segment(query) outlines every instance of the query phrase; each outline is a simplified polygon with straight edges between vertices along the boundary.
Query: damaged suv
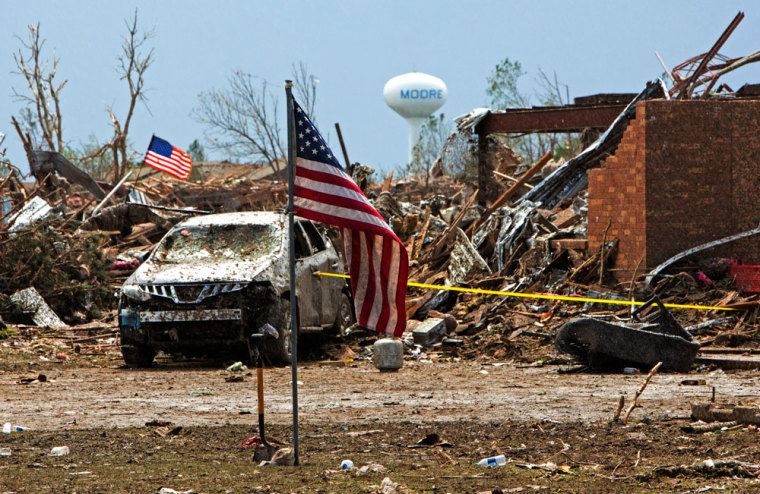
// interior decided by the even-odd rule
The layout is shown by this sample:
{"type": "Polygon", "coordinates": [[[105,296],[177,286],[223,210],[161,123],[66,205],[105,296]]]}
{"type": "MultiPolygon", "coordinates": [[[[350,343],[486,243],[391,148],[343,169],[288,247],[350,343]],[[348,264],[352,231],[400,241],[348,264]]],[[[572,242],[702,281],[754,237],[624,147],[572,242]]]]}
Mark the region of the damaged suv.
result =
{"type": "MultiPolygon", "coordinates": [[[[121,289],[118,308],[122,355],[129,367],[150,367],[157,351],[194,357],[230,354],[245,361],[251,361],[250,336],[266,324],[273,326],[279,334],[276,340],[270,338],[266,355],[285,364],[291,360],[290,340],[291,322],[289,283],[289,247],[287,215],[275,212],[241,212],[197,216],[181,222],[166,234],[149,257],[125,282],[121,289]]],[[[315,275],[317,271],[344,273],[344,265],[330,239],[311,221],[295,219],[296,290],[298,326],[301,333],[331,330],[341,333],[353,323],[353,307],[346,279],[315,275]]]]}

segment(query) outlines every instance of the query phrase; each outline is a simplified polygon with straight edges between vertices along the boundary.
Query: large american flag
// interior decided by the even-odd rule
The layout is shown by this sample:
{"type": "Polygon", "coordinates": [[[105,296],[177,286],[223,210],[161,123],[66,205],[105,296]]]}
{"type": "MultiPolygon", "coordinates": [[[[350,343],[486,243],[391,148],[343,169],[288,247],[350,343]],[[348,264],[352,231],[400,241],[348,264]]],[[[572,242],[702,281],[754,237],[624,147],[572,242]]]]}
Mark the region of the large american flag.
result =
{"type": "Polygon", "coordinates": [[[405,300],[408,271],[408,257],[405,247],[388,225],[341,166],[324,140],[304,111],[294,100],[293,104],[296,141],[296,154],[294,192],[294,205],[296,214],[311,220],[334,225],[340,228],[348,264],[358,325],[389,335],[399,336],[403,333],[406,323],[405,300]]]}
{"type": "Polygon", "coordinates": [[[151,167],[165,172],[181,180],[186,180],[190,174],[191,168],[191,157],[185,152],[173,146],[167,141],[153,135],[144,162],[151,167]]]}

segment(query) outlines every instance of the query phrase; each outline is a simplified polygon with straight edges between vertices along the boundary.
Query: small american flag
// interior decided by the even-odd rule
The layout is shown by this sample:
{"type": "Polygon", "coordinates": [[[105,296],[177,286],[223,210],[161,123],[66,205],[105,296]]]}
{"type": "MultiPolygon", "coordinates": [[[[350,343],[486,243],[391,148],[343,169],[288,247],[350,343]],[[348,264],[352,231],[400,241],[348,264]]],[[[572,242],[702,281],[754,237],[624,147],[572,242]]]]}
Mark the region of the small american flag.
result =
{"type": "Polygon", "coordinates": [[[191,168],[191,158],[186,152],[174,147],[168,142],[153,135],[144,162],[147,165],[153,168],[167,173],[181,180],[186,180],[190,174],[191,168]]]}
{"type": "Polygon", "coordinates": [[[348,264],[356,314],[359,325],[388,335],[399,336],[403,333],[406,323],[405,300],[408,271],[408,256],[404,246],[383,218],[375,209],[339,163],[307,115],[294,100],[293,104],[296,139],[296,154],[294,192],[294,205],[296,214],[311,220],[334,225],[340,228],[348,264]]]}

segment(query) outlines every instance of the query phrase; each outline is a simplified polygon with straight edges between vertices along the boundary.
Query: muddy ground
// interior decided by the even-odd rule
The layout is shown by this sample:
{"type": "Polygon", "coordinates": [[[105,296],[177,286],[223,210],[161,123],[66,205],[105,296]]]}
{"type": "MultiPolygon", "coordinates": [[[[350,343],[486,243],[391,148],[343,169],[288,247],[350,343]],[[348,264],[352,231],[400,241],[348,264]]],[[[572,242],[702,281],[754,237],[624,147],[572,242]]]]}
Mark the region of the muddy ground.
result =
{"type": "MultiPolygon", "coordinates": [[[[298,367],[298,387],[301,465],[297,467],[259,467],[251,461],[252,450],[240,443],[257,432],[255,374],[243,372],[243,382],[229,382],[220,362],[174,362],[162,360],[151,370],[124,369],[115,348],[95,358],[38,359],[33,353],[15,352],[7,346],[1,350],[0,421],[24,426],[27,430],[0,436],[0,461],[0,492],[157,492],[164,487],[178,491],[219,492],[379,492],[383,478],[398,484],[397,492],[645,492],[704,492],[706,488],[739,491],[760,489],[753,466],[760,463],[759,431],[751,425],[695,435],[680,429],[690,423],[690,402],[710,400],[715,388],[716,402],[752,404],[760,393],[760,379],[754,371],[725,372],[711,368],[689,374],[655,374],[626,425],[610,422],[621,394],[630,400],[643,381],[643,375],[605,374],[562,374],[558,365],[529,366],[514,360],[463,361],[447,358],[407,362],[398,373],[380,373],[365,358],[344,362],[306,361],[298,367]],[[507,456],[508,465],[490,469],[473,465],[481,458],[499,454],[507,456]],[[351,459],[358,468],[374,462],[376,471],[339,470],[343,459],[351,459]],[[708,459],[733,461],[723,468],[690,467],[708,459]],[[50,456],[53,446],[69,446],[69,456],[50,456]],[[416,444],[429,434],[438,434],[433,446],[416,444]],[[33,380],[43,374],[46,381],[33,380]]],[[[292,442],[290,368],[268,368],[265,372],[268,435],[288,444],[292,442]]]]}

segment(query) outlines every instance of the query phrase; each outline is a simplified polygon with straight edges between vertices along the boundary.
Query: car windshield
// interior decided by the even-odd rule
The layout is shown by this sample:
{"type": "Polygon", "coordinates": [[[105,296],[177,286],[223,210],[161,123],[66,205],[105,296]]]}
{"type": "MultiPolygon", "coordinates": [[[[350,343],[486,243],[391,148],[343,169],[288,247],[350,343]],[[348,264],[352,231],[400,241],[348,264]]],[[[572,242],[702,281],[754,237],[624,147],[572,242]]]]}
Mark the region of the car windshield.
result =
{"type": "Polygon", "coordinates": [[[210,225],[178,228],[171,233],[160,245],[152,259],[157,262],[173,263],[188,262],[209,262],[229,260],[250,260],[278,252],[282,236],[279,227],[275,225],[210,225]]]}

